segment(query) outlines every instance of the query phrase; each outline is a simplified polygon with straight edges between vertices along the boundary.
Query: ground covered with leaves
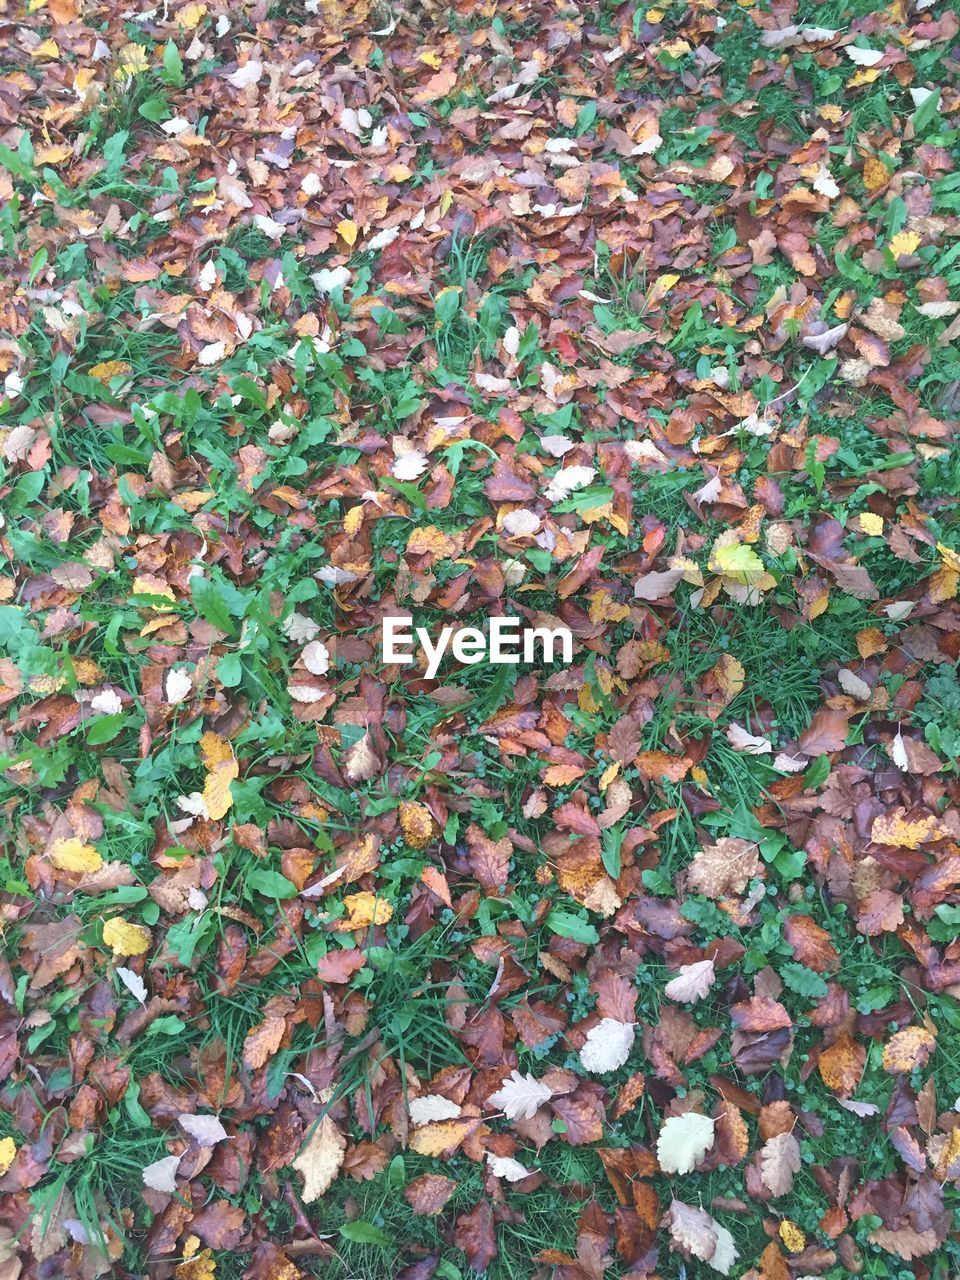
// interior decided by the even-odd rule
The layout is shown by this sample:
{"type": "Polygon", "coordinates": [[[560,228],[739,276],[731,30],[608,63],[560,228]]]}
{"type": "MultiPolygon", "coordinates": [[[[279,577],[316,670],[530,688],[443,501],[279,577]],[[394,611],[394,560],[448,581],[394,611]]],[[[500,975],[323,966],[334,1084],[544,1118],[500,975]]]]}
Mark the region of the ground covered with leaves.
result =
{"type": "Polygon", "coordinates": [[[939,0],[643,3],[171,3],[37,0],[0,10],[0,329],[0,667],[4,956],[0,966],[0,1277],[368,1280],[603,1280],[724,1275],[769,1279],[956,1275],[960,1170],[960,682],[960,449],[960,19],[939,0]],[[573,664],[383,664],[381,619],[406,615],[435,632],[504,615],[573,631],[573,664]]]}

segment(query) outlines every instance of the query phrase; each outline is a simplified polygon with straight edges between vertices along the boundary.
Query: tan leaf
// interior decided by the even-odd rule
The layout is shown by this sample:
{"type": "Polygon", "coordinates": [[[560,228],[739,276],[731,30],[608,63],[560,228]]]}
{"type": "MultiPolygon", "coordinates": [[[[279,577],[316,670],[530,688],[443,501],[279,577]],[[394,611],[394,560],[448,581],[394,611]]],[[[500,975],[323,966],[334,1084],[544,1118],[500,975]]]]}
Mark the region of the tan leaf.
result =
{"type": "Polygon", "coordinates": [[[762,1181],[775,1197],[789,1193],[792,1188],[794,1175],[801,1169],[801,1157],[799,1143],[791,1132],[785,1132],[768,1139],[760,1153],[760,1169],[762,1181]]]}
{"type": "Polygon", "coordinates": [[[846,1034],[821,1052],[818,1065],[821,1076],[827,1087],[841,1093],[849,1093],[857,1087],[866,1062],[866,1052],[863,1046],[846,1034]]]}
{"type": "Polygon", "coordinates": [[[284,1036],[286,1025],[285,1017],[273,1014],[253,1028],[245,1038],[242,1056],[243,1063],[252,1070],[260,1069],[276,1052],[284,1036]]]}
{"type": "Polygon", "coordinates": [[[366,781],[380,774],[382,766],[375,751],[370,733],[366,731],[347,751],[344,758],[344,774],[350,782],[366,781]]]}
{"type": "Polygon", "coordinates": [[[721,837],[716,844],[706,846],[695,855],[686,872],[687,887],[690,891],[701,893],[712,899],[744,892],[750,880],[758,875],[760,865],[759,846],[753,842],[737,838],[721,837]]]}
{"type": "Polygon", "coordinates": [[[885,1047],[882,1058],[883,1069],[891,1073],[908,1073],[919,1067],[924,1066],[936,1045],[936,1034],[926,1027],[910,1026],[894,1034],[885,1047]]]}
{"type": "MultiPolygon", "coordinates": [[[[305,1204],[312,1203],[326,1192],[334,1180],[343,1162],[346,1140],[330,1116],[326,1113],[312,1131],[296,1159],[290,1165],[304,1176],[304,1185],[301,1197],[305,1204]]],[[[329,1100],[321,1094],[321,1102],[329,1100]]]]}

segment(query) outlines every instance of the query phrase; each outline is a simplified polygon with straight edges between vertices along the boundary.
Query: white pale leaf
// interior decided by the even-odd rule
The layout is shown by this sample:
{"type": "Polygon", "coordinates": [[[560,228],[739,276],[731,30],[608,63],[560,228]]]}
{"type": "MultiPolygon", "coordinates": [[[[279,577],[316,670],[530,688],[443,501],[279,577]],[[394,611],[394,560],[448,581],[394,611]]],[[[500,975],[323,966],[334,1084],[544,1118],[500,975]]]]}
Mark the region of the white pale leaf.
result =
{"type": "Polygon", "coordinates": [[[901,621],[910,615],[913,611],[915,607],[915,602],[911,601],[896,601],[883,607],[883,612],[893,621],[901,621]]]}
{"type": "Polygon", "coordinates": [[[218,341],[204,346],[200,351],[197,357],[197,362],[203,366],[211,366],[224,358],[226,350],[225,341],[218,341]]]}
{"type": "Polygon", "coordinates": [[[180,810],[195,817],[208,817],[208,812],[201,792],[193,792],[185,796],[179,796],[177,800],[177,805],[180,810]]]}
{"type": "Polygon", "coordinates": [[[539,1081],[530,1073],[524,1075],[515,1069],[508,1078],[504,1079],[501,1088],[488,1098],[488,1104],[501,1109],[508,1119],[532,1119],[540,1107],[551,1098],[553,1092],[550,1087],[539,1081]]]}
{"type": "Polygon", "coordinates": [[[507,328],[502,340],[504,349],[508,356],[515,358],[518,354],[521,335],[518,326],[512,325],[507,328]]]}
{"type": "Polygon", "coordinates": [[[380,250],[390,245],[399,237],[400,231],[400,227],[390,227],[382,230],[375,234],[367,243],[366,248],[372,250],[380,250]]]}
{"type": "Polygon", "coordinates": [[[893,762],[898,769],[905,772],[909,770],[909,760],[902,735],[899,731],[892,740],[891,755],[893,762]]]}
{"type": "Polygon", "coordinates": [[[488,1151],[487,1156],[490,1169],[495,1176],[504,1178],[508,1182],[518,1182],[532,1175],[536,1171],[528,1169],[513,1158],[498,1156],[488,1151]]]}
{"type": "Polygon", "coordinates": [[[296,644],[307,642],[315,638],[320,630],[319,625],[305,615],[294,611],[283,623],[281,628],[285,636],[296,644]]]}
{"type": "Polygon", "coordinates": [[[172,668],[167,671],[165,682],[166,700],[169,704],[176,705],[183,701],[191,692],[193,685],[191,675],[182,668],[172,668]]]}
{"type": "Polygon", "coordinates": [[[800,1146],[795,1136],[789,1131],[775,1135],[766,1142],[760,1153],[760,1168],[761,1180],[774,1196],[782,1196],[790,1193],[793,1185],[794,1176],[801,1168],[801,1155],[800,1146]]]}
{"type": "Polygon", "coordinates": [[[143,1004],[147,997],[147,990],[142,978],[138,974],[123,966],[118,966],[116,970],[117,975],[123,984],[139,1003],[143,1004]]]}
{"type": "Polygon", "coordinates": [[[320,687],[304,684],[290,684],[287,691],[290,697],[296,702],[307,704],[318,701],[325,696],[326,690],[320,687]]]}
{"type": "Polygon", "coordinates": [[[428,457],[416,448],[409,451],[396,458],[391,467],[391,472],[396,479],[407,482],[414,481],[420,477],[429,465],[428,457]]]}
{"type": "Polygon", "coordinates": [[[667,1173],[690,1173],[714,1143],[715,1122],[712,1118],[695,1112],[689,1112],[682,1115],[668,1118],[661,1129],[657,1142],[657,1158],[662,1170],[667,1173]]]}
{"type": "Polygon", "coordinates": [[[840,192],[839,186],[833,178],[829,170],[821,164],[817,175],[813,182],[813,190],[831,200],[836,198],[840,192]]]}
{"type": "Polygon", "coordinates": [[[343,265],[332,269],[323,269],[312,274],[311,280],[318,292],[323,295],[331,294],[337,288],[343,289],[351,280],[351,271],[343,265]]]}
{"type": "Polygon", "coordinates": [[[228,83],[238,89],[243,89],[258,82],[263,72],[263,63],[255,60],[250,60],[231,74],[225,77],[228,83]]]}
{"type": "Polygon", "coordinates": [[[508,379],[494,376],[478,370],[474,375],[474,381],[480,389],[492,395],[510,393],[513,389],[513,383],[508,379]]]}
{"type": "Polygon", "coordinates": [[[537,532],[541,523],[540,518],[531,510],[520,508],[506,514],[503,519],[503,526],[508,533],[516,537],[529,536],[537,532]]]}
{"type": "Polygon", "coordinates": [[[681,1002],[693,1003],[706,996],[715,982],[715,965],[712,959],[681,966],[677,975],[665,986],[665,994],[669,999],[681,1002]]]}
{"type": "Polygon", "coordinates": [[[694,492],[692,496],[698,505],[715,502],[719,498],[722,487],[722,482],[718,472],[700,488],[694,492]]]}
{"type": "MultiPolygon", "coordinates": [[[[879,1114],[879,1107],[875,1104],[866,1102],[862,1102],[854,1099],[845,1099],[837,1097],[835,1100],[839,1105],[853,1114],[861,1118],[867,1118],[879,1114]]],[[[955,1109],[960,1110],[960,1105],[955,1109]]]]}
{"type": "Polygon", "coordinates": [[[872,691],[867,683],[848,669],[841,669],[838,674],[838,681],[844,692],[862,702],[871,701],[872,691]]]}
{"type": "Polygon", "coordinates": [[[461,1112],[461,1106],[440,1095],[427,1095],[423,1097],[411,1099],[409,1103],[409,1115],[415,1126],[420,1126],[428,1123],[460,1117],[461,1112]]]}
{"type": "Polygon", "coordinates": [[[282,224],[266,215],[260,214],[255,214],[253,218],[254,225],[268,238],[276,242],[280,240],[284,234],[285,228],[282,224]]]}
{"type": "Polygon", "coordinates": [[[181,1126],[199,1145],[211,1147],[229,1137],[218,1117],[208,1114],[181,1114],[178,1119],[181,1126]]]}
{"type": "Polygon", "coordinates": [[[165,1157],[150,1164],[142,1169],[142,1178],[144,1186],[157,1191],[172,1194],[177,1191],[175,1177],[182,1157],[175,1155],[165,1157]]]}
{"type": "Polygon", "coordinates": [[[739,1256],[732,1234],[724,1227],[714,1221],[717,1243],[713,1255],[707,1260],[709,1265],[724,1276],[729,1275],[731,1269],[739,1256]]]}
{"type": "Polygon", "coordinates": [[[587,1034],[586,1041],[580,1051],[581,1064],[588,1072],[603,1073],[615,1070],[627,1061],[635,1039],[635,1025],[604,1017],[598,1024],[591,1028],[587,1034]]]}
{"type": "Polygon", "coordinates": [[[960,301],[947,301],[934,302],[926,303],[916,307],[918,313],[928,318],[943,318],[957,314],[960,309],[960,301]]]}
{"type": "Polygon", "coordinates": [[[815,351],[819,355],[824,356],[838,344],[846,334],[849,328],[848,323],[841,323],[820,333],[807,335],[800,340],[804,346],[815,351]]]}
{"type": "Polygon", "coordinates": [[[329,650],[322,642],[315,640],[307,644],[301,655],[304,664],[309,672],[316,676],[323,676],[329,670],[330,664],[329,650]]]}
{"type": "Polygon", "coordinates": [[[331,565],[322,567],[314,576],[318,580],[329,586],[334,586],[353,582],[357,580],[359,575],[353,571],[339,566],[331,565]]]}
{"type": "Polygon", "coordinates": [[[94,713],[106,715],[117,714],[122,711],[122,701],[114,689],[106,689],[94,695],[90,702],[90,708],[94,713]]]}
{"type": "Polygon", "coordinates": [[[566,436],[561,434],[542,436],[540,442],[545,451],[553,457],[559,458],[575,447],[575,442],[566,436]]]}
{"type": "Polygon", "coordinates": [[[800,757],[792,756],[785,752],[777,753],[777,755],[774,760],[774,767],[779,771],[785,773],[797,773],[805,771],[810,763],[808,759],[800,757]]]}
{"type": "Polygon", "coordinates": [[[550,481],[545,490],[546,499],[552,503],[566,499],[571,493],[592,483],[596,473],[595,468],[579,465],[561,469],[550,481]]]}
{"type": "Polygon", "coordinates": [[[725,732],[725,736],[734,749],[742,753],[758,755],[770,753],[773,745],[769,739],[751,734],[737,722],[731,722],[725,732]]]}
{"type": "Polygon", "coordinates": [[[882,59],[884,55],[883,51],[868,49],[862,49],[855,46],[848,46],[844,51],[847,57],[856,65],[863,67],[871,67],[875,65],[882,59]]]}

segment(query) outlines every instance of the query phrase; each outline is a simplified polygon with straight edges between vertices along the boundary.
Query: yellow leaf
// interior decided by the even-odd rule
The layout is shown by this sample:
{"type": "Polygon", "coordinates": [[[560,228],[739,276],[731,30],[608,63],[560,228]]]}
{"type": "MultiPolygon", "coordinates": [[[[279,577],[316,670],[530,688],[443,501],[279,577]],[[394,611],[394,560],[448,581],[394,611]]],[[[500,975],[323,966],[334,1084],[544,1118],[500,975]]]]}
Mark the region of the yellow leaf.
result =
{"type": "Polygon", "coordinates": [[[358,503],[348,511],[344,519],[344,528],[346,533],[351,537],[355,535],[362,524],[364,515],[364,507],[363,503],[358,503]]]}
{"type": "Polygon", "coordinates": [[[145,954],[150,946],[151,938],[150,932],[144,927],[132,924],[121,917],[114,917],[103,925],[103,942],[112,949],[115,958],[120,958],[145,954]]]}
{"type": "Polygon", "coordinates": [[[714,546],[709,565],[711,571],[720,573],[746,584],[764,573],[764,566],[758,555],[748,545],[738,543],[714,546]]]}
{"type": "Polygon", "coordinates": [[[919,246],[921,242],[921,236],[915,231],[901,231],[892,237],[889,244],[889,249],[895,259],[912,254],[919,246]]]}
{"type": "Polygon", "coordinates": [[[142,46],[135,43],[129,43],[121,50],[117,60],[117,66],[113,76],[118,79],[141,74],[149,69],[149,64],[145,50],[142,46]]]}
{"type": "Polygon", "coordinates": [[[426,847],[434,837],[435,825],[432,815],[425,805],[418,802],[401,801],[399,808],[400,823],[406,843],[414,848],[420,849],[426,847]]]}
{"type": "Polygon", "coordinates": [[[233,751],[228,742],[219,735],[211,731],[207,731],[202,736],[200,740],[201,755],[206,769],[211,770],[233,758],[233,751]]]}
{"type": "Polygon", "coordinates": [[[435,70],[439,70],[442,64],[442,56],[437,50],[427,50],[419,55],[419,61],[429,66],[435,70]]]}
{"type": "Polygon", "coordinates": [[[889,172],[885,164],[877,157],[869,156],[864,163],[863,176],[864,184],[868,192],[874,192],[884,186],[889,179],[889,172]]]}
{"type": "Polygon", "coordinates": [[[649,8],[644,15],[646,21],[652,24],[659,24],[663,19],[665,15],[665,11],[655,8],[649,8]]]}
{"type": "Polygon", "coordinates": [[[444,192],[443,196],[441,198],[439,208],[440,216],[443,217],[447,212],[453,202],[454,197],[452,192],[448,190],[444,192]]]}
{"type": "Polygon", "coordinates": [[[742,691],[745,685],[746,675],[744,667],[732,654],[724,653],[720,658],[712,672],[716,680],[718,686],[726,701],[730,701],[742,691]]]}
{"type": "Polygon", "coordinates": [[[137,576],[134,581],[132,591],[133,595],[142,595],[161,596],[175,601],[174,592],[170,586],[151,576],[137,576]]]}
{"type": "Polygon", "coordinates": [[[79,683],[83,685],[94,685],[104,679],[104,673],[97,663],[88,658],[73,658],[74,673],[79,683]]]}
{"type": "Polygon", "coordinates": [[[387,176],[390,181],[395,182],[401,182],[408,181],[413,175],[413,170],[403,163],[398,163],[390,166],[387,170],[387,176]]]}
{"type": "Polygon", "coordinates": [[[219,764],[208,773],[204,784],[203,799],[210,820],[218,820],[223,818],[232,806],[233,800],[230,785],[239,775],[239,767],[236,761],[232,758],[219,764]]]}
{"type": "Polygon", "coordinates": [[[922,814],[916,817],[908,817],[903,806],[898,806],[874,818],[871,829],[871,838],[874,843],[916,850],[927,844],[951,837],[951,830],[932,813],[922,814]]]}
{"type": "Polygon", "coordinates": [[[0,1176],[6,1174],[10,1168],[17,1153],[17,1148],[14,1139],[8,1136],[0,1140],[0,1176]]]}
{"type": "Polygon", "coordinates": [[[610,784],[619,774],[621,767],[620,762],[615,762],[605,769],[599,781],[599,789],[601,793],[605,791],[610,784]]]}
{"type": "Polygon", "coordinates": [[[60,56],[60,51],[55,41],[51,39],[47,39],[35,48],[32,55],[36,59],[58,59],[60,56]]]}
{"type": "Polygon", "coordinates": [[[410,1148],[417,1154],[436,1157],[446,1153],[451,1155],[478,1127],[479,1121],[475,1118],[468,1119],[452,1119],[430,1123],[415,1128],[410,1136],[410,1148]]]}
{"type": "Polygon", "coordinates": [[[659,277],[653,284],[647,294],[647,302],[650,303],[661,299],[677,284],[680,279],[680,275],[675,273],[668,273],[659,277]]]}
{"type": "Polygon", "coordinates": [[[76,837],[56,839],[50,849],[50,860],[57,869],[70,872],[96,872],[102,865],[103,861],[101,855],[92,845],[86,844],[76,837]]]}
{"type": "Polygon", "coordinates": [[[881,73],[879,68],[864,68],[856,72],[847,83],[847,88],[855,88],[872,83],[878,78],[881,73]]]}
{"type": "Polygon", "coordinates": [[[174,1272],[176,1280],[214,1280],[216,1273],[216,1263],[211,1249],[207,1248],[200,1253],[183,1261],[176,1266],[174,1272]]]}
{"type": "Polygon", "coordinates": [[[389,922],[393,915],[393,907],[372,892],[364,891],[344,896],[344,903],[348,912],[347,916],[336,922],[333,929],[338,932],[350,932],[366,928],[372,925],[381,925],[389,922]]]}
{"type": "Polygon", "coordinates": [[[866,512],[859,515],[859,524],[861,532],[869,536],[881,536],[884,528],[884,521],[883,517],[873,513],[866,512]]]}
{"type": "Polygon", "coordinates": [[[207,12],[207,4],[189,3],[176,13],[175,20],[178,26],[184,30],[192,30],[196,27],[207,12]]]}
{"type": "Polygon", "coordinates": [[[779,1232],[780,1236],[789,1252],[797,1253],[803,1250],[806,1244],[806,1238],[804,1233],[796,1224],[789,1220],[784,1220],[780,1223],[779,1232]]]}
{"type": "Polygon", "coordinates": [[[951,548],[942,543],[938,542],[936,545],[936,549],[943,562],[944,568],[955,573],[960,572],[960,555],[951,548]]]}
{"type": "Polygon", "coordinates": [[[114,377],[127,374],[132,371],[132,366],[128,363],[117,359],[99,363],[89,369],[89,376],[104,382],[108,381],[114,377]]]}
{"type": "Polygon", "coordinates": [[[355,244],[359,233],[359,229],[356,223],[349,219],[344,219],[338,223],[336,229],[341,238],[351,247],[355,244]]]}

